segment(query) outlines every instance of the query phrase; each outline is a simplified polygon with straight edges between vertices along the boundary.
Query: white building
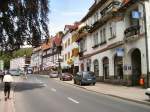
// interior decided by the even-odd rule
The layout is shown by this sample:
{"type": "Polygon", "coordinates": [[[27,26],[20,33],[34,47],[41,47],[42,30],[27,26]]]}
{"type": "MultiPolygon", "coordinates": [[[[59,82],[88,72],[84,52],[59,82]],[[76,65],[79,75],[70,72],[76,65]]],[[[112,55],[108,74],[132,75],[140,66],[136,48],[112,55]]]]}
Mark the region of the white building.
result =
{"type": "Polygon", "coordinates": [[[10,69],[19,69],[24,70],[25,64],[25,57],[18,57],[20,58],[15,58],[11,60],[10,61],[10,69]]]}
{"type": "MultiPolygon", "coordinates": [[[[137,86],[139,85],[139,81],[141,77],[145,79],[145,86],[147,79],[147,65],[145,36],[144,23],[144,7],[139,2],[130,0],[96,0],[85,17],[80,21],[89,27],[86,29],[89,33],[77,39],[79,43],[80,47],[80,71],[84,71],[89,70],[95,72],[98,81],[102,81],[107,82],[128,85],[137,86]]],[[[150,19],[149,21],[150,14],[148,14],[150,7],[150,3],[146,1],[140,0],[140,2],[145,3],[147,23],[148,41],[150,46],[150,19]]],[[[149,52],[150,54],[150,50],[148,48],[149,52]]]]}
{"type": "Polygon", "coordinates": [[[33,49],[33,52],[31,58],[31,67],[32,67],[34,72],[40,71],[42,63],[42,50],[41,46],[38,47],[33,49]]]}

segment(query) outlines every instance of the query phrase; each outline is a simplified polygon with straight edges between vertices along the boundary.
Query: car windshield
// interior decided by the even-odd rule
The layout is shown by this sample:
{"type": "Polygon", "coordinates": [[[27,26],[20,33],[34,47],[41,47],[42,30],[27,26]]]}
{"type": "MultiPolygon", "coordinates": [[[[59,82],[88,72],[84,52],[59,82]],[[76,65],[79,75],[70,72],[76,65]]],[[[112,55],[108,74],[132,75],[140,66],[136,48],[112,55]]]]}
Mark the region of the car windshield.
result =
{"type": "Polygon", "coordinates": [[[94,77],[94,73],[92,72],[83,72],[83,78],[89,78],[94,77]]]}

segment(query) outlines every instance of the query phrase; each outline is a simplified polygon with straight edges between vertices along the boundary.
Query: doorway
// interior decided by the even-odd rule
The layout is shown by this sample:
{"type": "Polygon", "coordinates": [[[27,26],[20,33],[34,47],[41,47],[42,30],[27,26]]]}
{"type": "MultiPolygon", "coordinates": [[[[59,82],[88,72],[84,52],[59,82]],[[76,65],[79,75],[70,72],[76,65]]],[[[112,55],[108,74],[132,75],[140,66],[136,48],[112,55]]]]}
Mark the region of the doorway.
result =
{"type": "Polygon", "coordinates": [[[139,49],[135,49],[132,53],[131,55],[132,65],[132,85],[135,86],[139,86],[139,84],[140,86],[139,81],[141,77],[141,53],[139,49]]]}

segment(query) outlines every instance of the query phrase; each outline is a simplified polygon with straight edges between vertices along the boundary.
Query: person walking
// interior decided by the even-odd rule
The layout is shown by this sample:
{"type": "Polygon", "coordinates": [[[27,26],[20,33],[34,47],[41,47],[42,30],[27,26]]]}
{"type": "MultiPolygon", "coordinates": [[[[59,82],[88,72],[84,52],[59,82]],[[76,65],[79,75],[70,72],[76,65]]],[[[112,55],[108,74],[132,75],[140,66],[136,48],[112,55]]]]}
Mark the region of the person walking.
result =
{"type": "Polygon", "coordinates": [[[3,78],[4,85],[4,89],[5,101],[10,98],[11,84],[12,81],[13,83],[13,78],[9,73],[9,72],[5,75],[4,76],[4,80],[3,78]]]}
{"type": "Polygon", "coordinates": [[[1,69],[0,71],[0,74],[1,82],[3,82],[4,73],[1,69]]]}

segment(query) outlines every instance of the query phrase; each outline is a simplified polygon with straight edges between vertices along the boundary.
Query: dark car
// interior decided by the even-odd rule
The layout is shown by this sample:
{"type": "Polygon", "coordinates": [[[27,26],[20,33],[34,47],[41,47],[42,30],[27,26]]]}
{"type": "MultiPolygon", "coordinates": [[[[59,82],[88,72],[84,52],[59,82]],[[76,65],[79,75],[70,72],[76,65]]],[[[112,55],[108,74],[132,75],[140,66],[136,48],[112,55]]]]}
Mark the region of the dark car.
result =
{"type": "Polygon", "coordinates": [[[86,71],[82,71],[84,72],[78,72],[74,77],[74,84],[78,84],[81,85],[86,84],[90,84],[95,85],[96,83],[96,78],[94,74],[94,72],[86,71]]]}
{"type": "Polygon", "coordinates": [[[68,73],[62,73],[60,76],[60,80],[67,81],[71,81],[73,77],[72,78],[72,74],[68,73]]]}
{"type": "Polygon", "coordinates": [[[58,72],[56,71],[54,71],[50,73],[49,76],[51,78],[58,78],[58,72]]]}

